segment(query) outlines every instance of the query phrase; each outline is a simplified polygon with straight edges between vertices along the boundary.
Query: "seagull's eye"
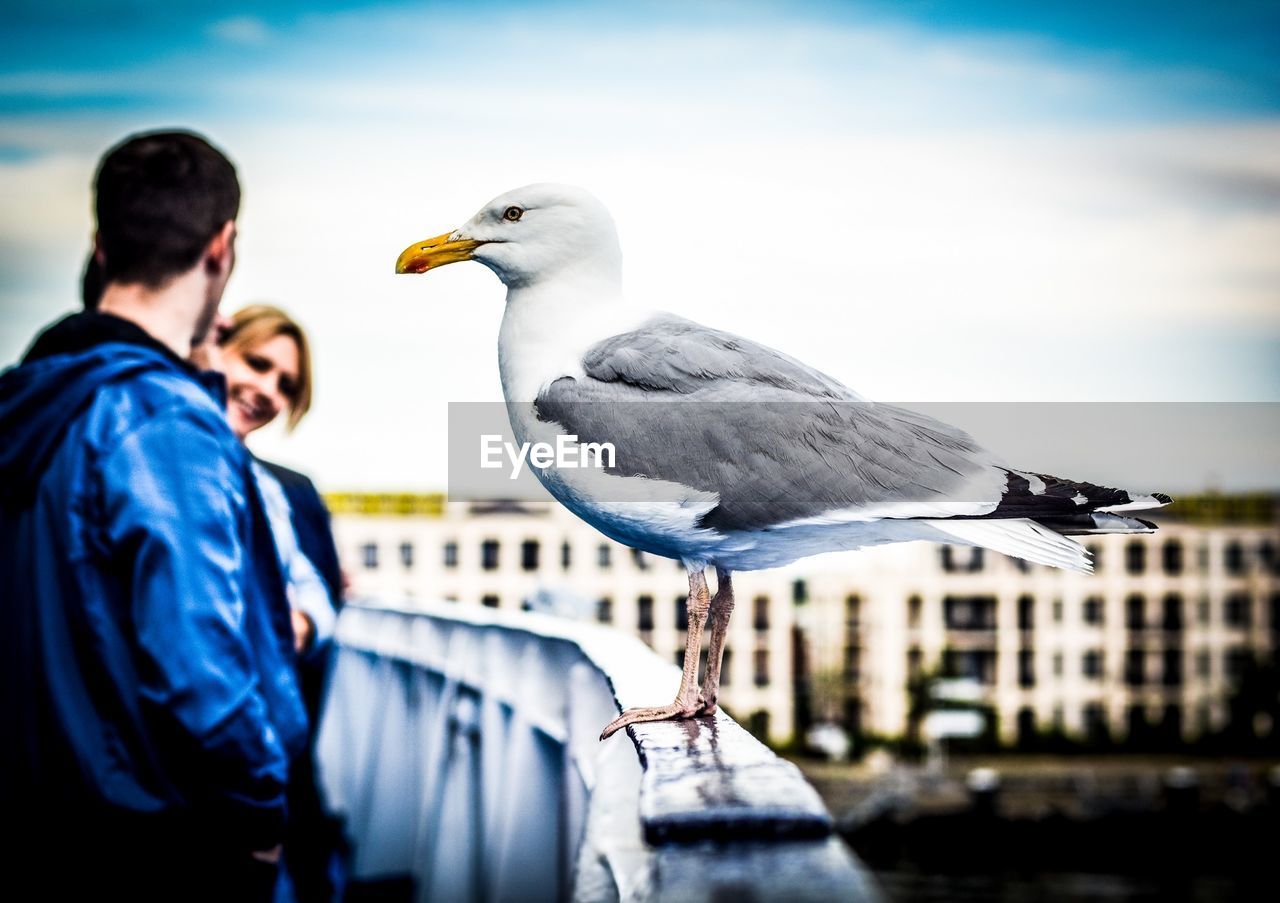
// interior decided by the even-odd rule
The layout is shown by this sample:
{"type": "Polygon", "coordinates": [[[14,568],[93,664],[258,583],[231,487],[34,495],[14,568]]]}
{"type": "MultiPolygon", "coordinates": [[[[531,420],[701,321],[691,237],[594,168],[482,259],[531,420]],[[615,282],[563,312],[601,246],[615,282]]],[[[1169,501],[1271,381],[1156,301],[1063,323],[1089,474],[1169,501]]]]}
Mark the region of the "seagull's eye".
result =
{"type": "Polygon", "coordinates": [[[525,210],[517,206],[509,206],[503,213],[503,219],[510,222],[515,222],[520,220],[525,210]]]}

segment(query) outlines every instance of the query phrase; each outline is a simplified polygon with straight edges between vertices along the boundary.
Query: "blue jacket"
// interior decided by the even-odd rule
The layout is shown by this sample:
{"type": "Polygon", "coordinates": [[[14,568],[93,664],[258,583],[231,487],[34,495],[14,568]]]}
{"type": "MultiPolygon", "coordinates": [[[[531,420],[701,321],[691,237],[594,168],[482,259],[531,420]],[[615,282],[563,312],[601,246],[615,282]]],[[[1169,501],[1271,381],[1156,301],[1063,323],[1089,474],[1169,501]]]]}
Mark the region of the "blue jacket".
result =
{"type": "Polygon", "coordinates": [[[224,420],[221,379],[205,384],[202,377],[132,324],[104,315],[80,315],[91,327],[114,320],[106,341],[29,360],[0,376],[0,666],[0,722],[9,736],[0,739],[0,803],[7,813],[37,820],[59,812],[65,823],[127,823],[135,815],[164,814],[173,823],[214,826],[245,849],[265,849],[281,839],[288,761],[305,747],[306,722],[295,677],[289,615],[272,540],[245,451],[224,420]]]}

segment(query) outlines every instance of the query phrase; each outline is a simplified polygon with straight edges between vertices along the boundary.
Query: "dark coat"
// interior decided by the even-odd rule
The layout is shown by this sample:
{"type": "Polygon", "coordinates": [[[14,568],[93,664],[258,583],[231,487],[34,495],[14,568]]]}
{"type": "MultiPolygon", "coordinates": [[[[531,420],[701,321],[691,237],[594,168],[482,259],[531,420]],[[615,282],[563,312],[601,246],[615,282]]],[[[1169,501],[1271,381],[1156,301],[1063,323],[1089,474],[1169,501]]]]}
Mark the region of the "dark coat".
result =
{"type": "Polygon", "coordinates": [[[0,377],[0,720],[7,735],[0,740],[0,802],[13,826],[56,818],[60,842],[73,839],[66,831],[138,822],[196,824],[249,850],[266,849],[282,838],[288,761],[306,746],[306,720],[295,675],[289,612],[270,530],[246,452],[225,422],[222,382],[199,374],[132,324],[107,315],[81,313],[52,328],[23,362],[0,377]]]}

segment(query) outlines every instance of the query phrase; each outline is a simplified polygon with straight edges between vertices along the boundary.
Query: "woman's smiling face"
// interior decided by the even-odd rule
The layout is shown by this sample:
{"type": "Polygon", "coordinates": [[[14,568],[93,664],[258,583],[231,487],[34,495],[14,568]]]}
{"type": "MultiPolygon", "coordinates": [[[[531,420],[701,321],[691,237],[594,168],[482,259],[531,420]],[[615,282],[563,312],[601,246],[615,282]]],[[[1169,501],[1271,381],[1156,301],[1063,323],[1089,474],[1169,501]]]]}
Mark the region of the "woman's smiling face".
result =
{"type": "Polygon", "coordinates": [[[228,390],[228,420],[234,432],[243,441],[249,433],[270,423],[281,411],[290,409],[296,402],[299,390],[299,353],[296,341],[290,335],[276,335],[253,347],[245,349],[224,348],[224,364],[228,390]]]}

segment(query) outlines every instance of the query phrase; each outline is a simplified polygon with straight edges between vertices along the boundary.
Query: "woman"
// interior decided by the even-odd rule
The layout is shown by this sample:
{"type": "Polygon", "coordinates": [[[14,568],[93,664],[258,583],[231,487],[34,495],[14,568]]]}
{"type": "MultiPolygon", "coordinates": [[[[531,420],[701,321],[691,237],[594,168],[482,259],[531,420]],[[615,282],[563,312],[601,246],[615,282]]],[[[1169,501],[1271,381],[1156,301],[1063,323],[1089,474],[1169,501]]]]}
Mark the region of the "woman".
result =
{"type": "MultiPolygon", "coordinates": [[[[311,396],[310,348],[301,327],[279,308],[256,304],[234,314],[219,340],[227,386],[228,422],[242,442],[255,431],[273,422],[282,411],[287,411],[287,426],[294,429],[310,408],[311,396]]],[[[327,509],[309,478],[276,464],[255,459],[254,466],[284,567],[299,652],[305,654],[330,637],[341,590],[341,576],[327,509]]]]}
{"type": "MultiPolygon", "coordinates": [[[[253,464],[282,563],[295,631],[295,645],[300,655],[299,676],[314,732],[323,682],[324,655],[341,602],[342,578],[327,509],[310,479],[295,471],[255,458],[253,464]]],[[[235,313],[223,327],[218,340],[222,368],[227,382],[227,421],[241,441],[285,413],[288,428],[293,429],[310,408],[312,386],[310,352],[304,330],[283,311],[267,305],[253,305],[235,313]]],[[[333,867],[339,834],[322,809],[315,787],[310,757],[296,765],[289,792],[290,826],[286,837],[284,859],[296,900],[330,900],[334,895],[333,867]]]]}

